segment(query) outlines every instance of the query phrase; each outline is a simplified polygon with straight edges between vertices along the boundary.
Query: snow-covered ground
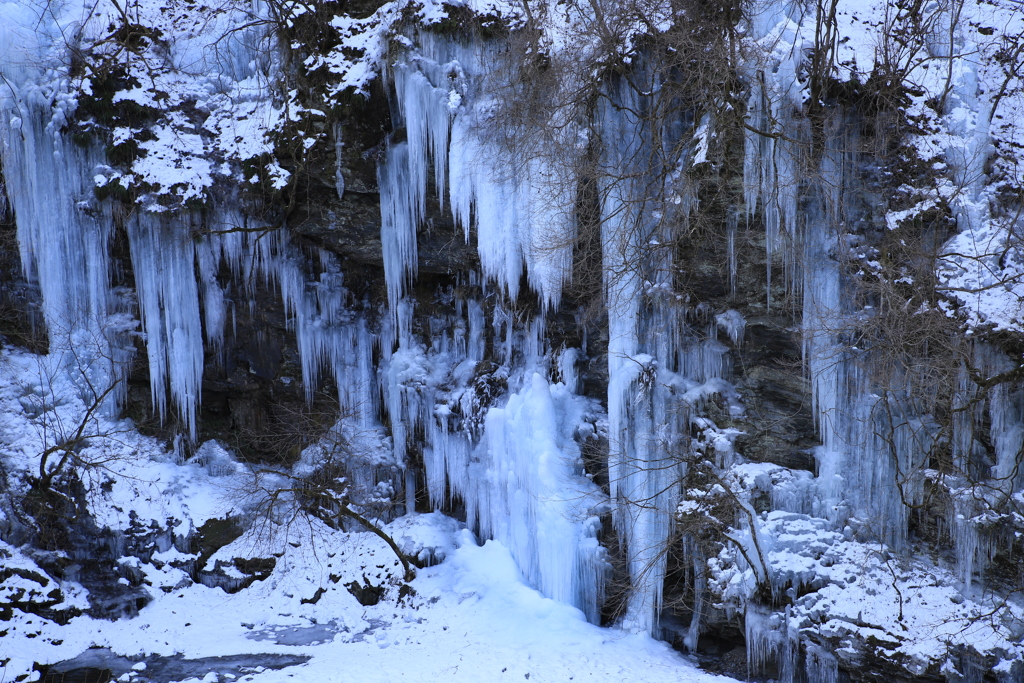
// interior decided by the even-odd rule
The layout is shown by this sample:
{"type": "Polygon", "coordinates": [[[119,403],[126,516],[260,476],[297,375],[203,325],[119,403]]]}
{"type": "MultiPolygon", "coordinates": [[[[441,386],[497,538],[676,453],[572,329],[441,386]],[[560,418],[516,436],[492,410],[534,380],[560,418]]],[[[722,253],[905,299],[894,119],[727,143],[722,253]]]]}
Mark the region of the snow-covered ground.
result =
{"type": "MultiPolygon", "coordinates": [[[[317,681],[519,681],[618,681],[628,677],[655,682],[717,679],[700,671],[665,644],[644,636],[589,625],[579,610],[546,598],[525,585],[506,548],[492,541],[479,547],[469,531],[460,531],[453,540],[460,546],[441,564],[421,571],[411,585],[416,594],[398,600],[395,585],[378,605],[363,607],[342,585],[349,579],[358,580],[365,570],[370,580],[389,579],[395,558],[379,539],[366,533],[298,537],[271,577],[233,595],[197,584],[166,593],[158,588],[177,584],[185,575],[179,570],[142,565],[156,599],[134,619],[109,622],[81,616],[62,626],[18,613],[5,625],[0,657],[10,659],[3,670],[3,680],[14,680],[31,670],[34,661],[49,663],[72,658],[97,646],[139,661],[164,654],[190,659],[252,654],[249,673],[237,674],[240,680],[269,682],[300,678],[317,681]],[[289,654],[310,657],[304,665],[259,671],[261,654],[289,654]],[[320,587],[326,589],[316,604],[302,604],[313,598],[320,587]],[[330,575],[344,575],[335,584],[330,575]]],[[[114,670],[115,675],[128,675],[124,680],[145,680],[146,673],[114,670]]]]}
{"type": "MultiPolygon", "coordinates": [[[[580,610],[544,597],[526,584],[508,550],[495,540],[482,544],[456,520],[437,513],[400,517],[385,528],[409,555],[444,560],[405,584],[400,562],[383,540],[368,532],[342,533],[303,517],[256,517],[259,495],[252,493],[252,474],[211,443],[189,462],[179,463],[165,444],[139,434],[128,421],[99,418],[87,430],[96,436],[77,455],[95,466],[79,469],[88,487],[89,508],[98,523],[117,531],[154,525],[179,537],[213,519],[239,515],[254,522],[248,531],[208,559],[207,568],[224,559],[229,577],[233,558],[273,558],[277,562],[271,575],[234,594],[193,582],[181,566],[195,558],[164,542],[147,563],[129,555],[117,563],[153,598],[134,618],[111,621],[80,615],[61,625],[20,608],[19,603],[43,603],[56,588],[64,601],[49,605],[55,612],[89,608],[88,592],[74,581],[57,582],[36,565],[37,551],[0,543],[0,602],[9,610],[0,623],[0,681],[35,680],[34,663],[51,664],[85,655],[78,664],[109,668],[122,680],[147,680],[147,670],[161,680],[281,681],[296,678],[318,681],[516,681],[617,681],[629,676],[652,682],[713,679],[667,645],[649,637],[589,624],[580,610]],[[184,676],[158,675],[160,658],[202,660],[184,676]],[[348,587],[382,588],[379,603],[363,606],[348,587]],[[279,670],[270,667],[281,660],[294,663],[279,670]],[[276,660],[270,655],[289,655],[298,659],[276,660]]],[[[6,349],[0,358],[0,458],[12,492],[23,493],[23,476],[38,467],[38,454],[51,445],[58,418],[65,427],[79,424],[85,406],[47,365],[48,358],[6,349]]],[[[10,523],[5,506],[0,523],[10,523]]]]}

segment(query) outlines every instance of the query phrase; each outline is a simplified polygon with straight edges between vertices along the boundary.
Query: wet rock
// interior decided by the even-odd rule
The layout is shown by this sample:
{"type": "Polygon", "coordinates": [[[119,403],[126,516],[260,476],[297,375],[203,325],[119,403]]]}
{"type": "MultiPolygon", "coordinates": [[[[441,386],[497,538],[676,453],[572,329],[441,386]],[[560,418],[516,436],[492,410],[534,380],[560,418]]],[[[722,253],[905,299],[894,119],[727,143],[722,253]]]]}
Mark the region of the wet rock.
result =
{"type": "MultiPolygon", "coordinates": [[[[64,623],[81,612],[76,609],[57,609],[64,601],[64,595],[58,584],[46,575],[20,567],[0,567],[0,622],[9,621],[13,616],[14,611],[32,614],[48,620],[64,623]]],[[[0,549],[0,560],[4,559],[5,553],[0,549]]]]}
{"type": "Polygon", "coordinates": [[[773,463],[794,469],[813,471],[815,465],[811,450],[819,444],[811,411],[810,385],[804,377],[796,333],[786,327],[787,320],[759,317],[748,319],[743,345],[735,351],[735,382],[743,400],[745,414],[740,418],[723,421],[719,426],[733,427],[743,432],[736,440],[737,451],[752,461],[773,463]]]}
{"type": "Polygon", "coordinates": [[[255,582],[264,580],[270,576],[276,563],[275,558],[255,558],[249,559],[235,558],[230,561],[216,560],[212,568],[205,568],[196,572],[196,580],[206,586],[220,588],[229,594],[236,593],[250,586],[255,582]]]}
{"type": "Polygon", "coordinates": [[[376,586],[371,583],[364,575],[362,582],[354,581],[344,585],[347,589],[357,600],[362,606],[372,606],[378,604],[388,588],[383,584],[376,586]]]}

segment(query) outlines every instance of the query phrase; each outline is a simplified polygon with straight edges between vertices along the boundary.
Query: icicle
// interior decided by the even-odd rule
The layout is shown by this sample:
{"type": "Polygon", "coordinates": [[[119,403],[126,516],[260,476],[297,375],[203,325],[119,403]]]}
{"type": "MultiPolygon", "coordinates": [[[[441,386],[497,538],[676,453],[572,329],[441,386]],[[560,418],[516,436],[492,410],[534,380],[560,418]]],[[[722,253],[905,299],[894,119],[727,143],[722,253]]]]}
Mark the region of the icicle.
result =
{"type": "MultiPolygon", "coordinates": [[[[416,232],[426,213],[426,187],[429,167],[433,167],[438,198],[443,198],[446,177],[451,115],[452,91],[433,84],[445,80],[451,69],[427,58],[394,64],[393,72],[398,108],[406,129],[406,141],[395,145],[389,145],[385,160],[378,170],[382,216],[381,231],[390,309],[392,313],[417,270],[416,232]]],[[[430,53],[435,40],[424,35],[425,50],[430,53]]],[[[336,145],[341,145],[339,128],[335,131],[336,145]]],[[[340,178],[340,151],[338,173],[340,178]]]]}
{"type": "Polygon", "coordinates": [[[546,324],[543,316],[537,316],[529,324],[521,346],[524,370],[526,374],[538,372],[546,376],[548,372],[547,368],[548,360],[545,338],[545,332],[546,324]]]}
{"type": "Polygon", "coordinates": [[[218,275],[220,260],[211,239],[206,239],[196,245],[196,253],[199,270],[199,279],[202,285],[204,319],[207,343],[213,351],[221,351],[223,344],[225,323],[226,319],[226,303],[224,293],[218,283],[218,275]]]}
{"type": "MultiPolygon", "coordinates": [[[[322,370],[333,373],[344,417],[369,433],[380,429],[375,409],[381,399],[373,357],[376,340],[364,318],[353,317],[336,259],[320,252],[318,264],[309,264],[289,243],[287,229],[253,233],[241,212],[210,203],[202,213],[183,211],[158,215],[142,210],[131,213],[125,221],[150,365],[151,394],[161,417],[172,409],[180,416],[184,433],[194,440],[204,364],[203,327],[211,350],[221,348],[229,305],[218,281],[224,267],[249,297],[249,312],[256,310],[255,292],[258,281],[278,290],[284,302],[289,326],[295,330],[307,399],[312,397],[322,370]]],[[[63,61],[63,37],[76,9],[69,6],[67,15],[39,13],[26,5],[26,12],[14,11],[13,23],[0,26],[4,80],[0,93],[0,152],[5,173],[5,191],[16,214],[26,277],[39,279],[53,352],[78,362],[80,380],[92,383],[118,381],[132,351],[125,338],[133,326],[121,301],[110,293],[108,248],[114,222],[109,203],[96,200],[94,188],[118,181],[114,170],[106,166],[102,146],[72,144],[61,136],[77,101],[67,89],[65,64],[53,64],[54,55],[63,61]]],[[[217,68],[239,81],[252,75],[252,45],[232,33],[217,52],[217,68]]],[[[334,128],[338,195],[344,194],[341,125],[334,128]]],[[[182,458],[186,446],[180,433],[175,440],[175,452],[182,458]]],[[[233,324],[238,301],[230,302],[233,324]]],[[[212,69],[213,64],[196,64],[200,71],[212,69]]],[[[359,475],[373,478],[374,467],[359,475]]]]}
{"type": "Polygon", "coordinates": [[[172,443],[173,463],[180,465],[186,463],[185,441],[180,433],[176,433],[173,438],[172,443]]]}
{"type": "Polygon", "coordinates": [[[181,230],[161,215],[142,211],[136,213],[126,225],[139,300],[140,314],[145,329],[150,371],[151,396],[161,420],[166,416],[168,391],[191,439],[195,440],[197,432],[197,411],[201,396],[201,385],[204,360],[198,290],[195,274],[195,247],[188,230],[181,230]]]}
{"type": "Polygon", "coordinates": [[[391,354],[386,367],[386,397],[388,412],[391,417],[394,452],[396,461],[401,466],[405,465],[409,438],[423,422],[424,418],[430,419],[431,415],[425,411],[434,404],[432,394],[423,395],[419,388],[427,386],[427,379],[431,371],[429,359],[423,346],[411,333],[412,317],[412,305],[406,300],[402,300],[395,310],[398,327],[398,349],[391,354]]]}
{"type": "Polygon", "coordinates": [[[559,377],[569,391],[577,395],[580,391],[580,379],[577,365],[580,359],[580,353],[579,349],[570,347],[563,350],[559,356],[558,364],[559,372],[559,377]]]}
{"type": "Polygon", "coordinates": [[[982,546],[982,538],[976,522],[973,518],[976,513],[974,502],[969,491],[963,491],[954,495],[952,503],[950,530],[955,550],[957,576],[966,588],[970,588],[974,578],[975,568],[980,558],[986,555],[982,546]]]}
{"type": "MultiPolygon", "coordinates": [[[[1009,384],[999,384],[989,388],[984,394],[971,380],[965,368],[961,368],[953,405],[961,409],[954,416],[953,448],[955,471],[946,481],[952,490],[949,508],[950,529],[955,551],[957,576],[968,589],[977,575],[982,576],[994,554],[1012,542],[1009,536],[1003,536],[991,524],[988,512],[1000,505],[1010,496],[1019,496],[1024,477],[1018,464],[1019,453],[1024,445],[1024,395],[1019,388],[1009,384]],[[974,439],[975,430],[987,421],[991,454],[974,439]]],[[[989,378],[1011,370],[1016,366],[1003,351],[982,341],[974,341],[972,363],[982,375],[989,378]]]]}
{"type": "Polygon", "coordinates": [[[739,346],[742,344],[743,337],[745,330],[746,322],[742,315],[737,311],[731,309],[714,317],[719,328],[726,332],[734,345],[739,346]]]}
{"type": "Polygon", "coordinates": [[[806,647],[806,670],[808,683],[838,683],[839,672],[838,667],[838,660],[829,651],[809,642],[806,647]]]}
{"type": "Polygon", "coordinates": [[[423,57],[394,64],[393,71],[397,101],[405,124],[410,153],[410,180],[415,186],[412,191],[417,193],[417,208],[421,217],[425,209],[426,187],[428,163],[433,166],[435,177],[435,190],[439,199],[443,199],[446,182],[447,159],[453,97],[459,95],[449,82],[459,71],[458,62],[444,63],[448,55],[441,54],[453,46],[428,34],[420,34],[423,57]]]}
{"type": "Polygon", "coordinates": [[[378,180],[382,213],[381,234],[389,307],[394,312],[417,270],[418,261],[416,229],[423,215],[423,203],[411,175],[417,172],[425,173],[424,169],[410,170],[410,151],[407,142],[389,147],[385,160],[378,170],[378,180]]]}
{"type": "Polygon", "coordinates": [[[797,210],[800,188],[800,162],[803,146],[798,142],[805,134],[806,124],[793,113],[801,110],[807,97],[807,80],[801,76],[806,45],[813,44],[813,37],[804,37],[803,28],[785,15],[785,5],[770,4],[754,9],[749,18],[752,40],[757,41],[767,37],[775,49],[765,51],[762,60],[752,60],[745,66],[751,86],[747,106],[747,128],[744,133],[744,200],[747,219],[752,218],[760,206],[765,229],[767,297],[769,309],[772,303],[772,267],[779,255],[786,274],[785,286],[791,290],[800,283],[796,278],[797,210]]]}
{"type": "Polygon", "coordinates": [[[780,634],[774,627],[772,623],[772,615],[756,604],[748,603],[744,616],[744,624],[747,658],[748,679],[765,671],[766,667],[777,660],[780,650],[780,634]]]}
{"type": "MultiPolygon", "coordinates": [[[[474,227],[484,276],[496,281],[513,301],[517,297],[524,266],[531,286],[540,296],[545,307],[556,306],[571,272],[572,243],[575,237],[576,151],[563,140],[550,149],[530,150],[522,159],[512,158],[493,141],[485,139],[494,94],[486,91],[482,77],[488,67],[479,46],[463,46],[421,33],[417,50],[393,66],[396,99],[406,130],[406,141],[391,147],[379,172],[389,295],[392,308],[403,293],[407,278],[415,272],[415,229],[424,218],[428,168],[433,167],[437,196],[443,200],[446,182],[455,221],[469,239],[470,227],[474,227]]],[[[575,126],[555,121],[552,128],[571,141],[578,132],[575,126]]]]}
{"type": "Polygon", "coordinates": [[[416,511],[416,496],[417,482],[416,471],[410,467],[405,470],[404,492],[405,490],[405,514],[414,514],[416,511]]]}
{"type": "Polygon", "coordinates": [[[467,352],[467,359],[473,361],[478,361],[483,359],[485,354],[485,345],[484,332],[485,320],[483,310],[479,303],[475,299],[468,302],[469,334],[469,338],[467,352]]]}
{"type": "Polygon", "coordinates": [[[453,125],[450,157],[452,210],[457,223],[468,233],[471,225],[476,227],[478,250],[484,275],[497,281],[513,300],[518,294],[519,282],[525,265],[531,287],[539,294],[545,306],[554,307],[560,299],[561,291],[571,272],[572,245],[576,232],[574,209],[576,186],[572,159],[554,160],[553,152],[541,152],[518,170],[506,160],[507,154],[475,136],[484,114],[466,111],[457,118],[453,125]]]}
{"type": "Polygon", "coordinates": [[[340,121],[336,121],[333,125],[333,133],[335,144],[335,185],[337,194],[339,200],[343,199],[345,188],[345,181],[343,173],[343,149],[344,145],[342,135],[342,125],[340,121]]]}

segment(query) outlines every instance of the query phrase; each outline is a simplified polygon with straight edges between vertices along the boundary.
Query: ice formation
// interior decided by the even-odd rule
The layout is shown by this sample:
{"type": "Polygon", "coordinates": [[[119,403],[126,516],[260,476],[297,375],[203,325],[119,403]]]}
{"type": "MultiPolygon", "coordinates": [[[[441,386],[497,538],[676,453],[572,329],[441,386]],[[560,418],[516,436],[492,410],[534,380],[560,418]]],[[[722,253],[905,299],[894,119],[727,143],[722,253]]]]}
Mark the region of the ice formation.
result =
{"type": "MultiPolygon", "coordinates": [[[[596,538],[602,495],[582,474],[578,446],[571,438],[588,402],[572,396],[577,386],[574,372],[564,374],[562,383],[551,385],[541,319],[521,330],[499,309],[495,311],[494,346],[504,334],[503,372],[512,391],[506,407],[487,410],[474,404],[470,384],[476,364],[483,359],[484,322],[479,301],[458,302],[467,319],[459,317],[455,335],[432,330],[429,349],[412,334],[412,303],[402,299],[417,262],[416,233],[423,221],[430,172],[439,201],[449,197],[451,210],[468,241],[471,228],[475,232],[484,278],[495,281],[512,301],[517,297],[524,266],[531,285],[546,305],[556,305],[570,268],[574,195],[557,192],[574,184],[541,160],[531,160],[523,166],[487,134],[489,99],[496,96],[480,65],[490,48],[477,44],[463,45],[421,33],[415,50],[395,63],[391,71],[399,110],[407,139],[390,147],[380,170],[383,242],[389,303],[396,326],[396,350],[388,357],[386,392],[397,461],[405,462],[408,439],[422,429],[426,483],[433,504],[442,505],[457,496],[465,503],[470,526],[508,546],[527,578],[547,595],[578,606],[597,622],[607,567],[596,538]],[[459,387],[445,398],[437,389],[449,377],[459,387]]],[[[562,352],[570,364],[572,352],[562,352]]]]}
{"type": "MultiPolygon", "coordinates": [[[[813,25],[795,4],[765,3],[750,10],[742,77],[747,86],[741,199],[724,220],[729,292],[737,291],[739,224],[763,221],[768,311],[780,289],[800,305],[798,318],[817,431],[816,474],[745,461],[735,445],[739,431],[717,427],[705,410],[714,400],[731,419],[745,415],[730,365],[749,328],[741,312],[694,305],[674,289],[676,224],[666,219],[661,172],[705,163],[716,122],[708,115],[675,127],[641,115],[660,83],[637,58],[633,83],[609,76],[586,126],[564,107],[543,108],[548,135],[524,136],[500,105],[516,67],[485,39],[456,40],[408,28],[371,64],[388,82],[395,128],[377,168],[387,306],[380,309],[351,295],[341,263],[331,252],[292,245],[287,227],[261,224],[213,189],[216,178],[239,180],[241,165],[273,150],[262,133],[247,141],[242,121],[287,119],[264,82],[274,66],[243,40],[229,50],[235,88],[229,98],[211,76],[203,85],[209,117],[202,129],[168,116],[130,175],[107,166],[99,143],[73,144],[61,130],[76,108],[72,83],[44,68],[60,58],[44,51],[60,27],[43,20],[37,40],[2,26],[4,90],[0,96],[0,135],[6,195],[15,214],[25,276],[39,284],[53,355],[77,349],[78,368],[93,382],[115,382],[129,357],[133,313],[144,336],[154,407],[180,424],[180,456],[196,438],[206,352],[220,352],[234,311],[268,290],[279,295],[295,335],[307,398],[326,374],[336,385],[342,413],[334,431],[373,452],[358,484],[401,490],[405,512],[461,504],[473,532],[504,545],[531,586],[598,621],[610,567],[599,537],[602,515],[609,515],[626,561],[629,587],[622,624],[637,632],[658,633],[670,543],[681,545],[697,593],[684,645],[696,650],[710,591],[743,615],[751,673],[776,665],[782,680],[836,683],[839,662],[821,646],[801,639],[800,625],[816,608],[800,589],[838,585],[842,561],[872,543],[885,548],[862,558],[876,578],[890,568],[888,553],[907,547],[910,511],[939,479],[927,457],[947,437],[955,470],[970,476],[950,479],[948,533],[954,540],[957,580],[968,588],[1007,539],[992,531],[994,504],[1020,494],[1019,454],[1024,443],[1024,395],[1004,385],[982,397],[975,378],[961,372],[951,435],[943,435],[900,376],[882,387],[883,361],[849,342],[850,331],[870,313],[852,295],[845,230],[859,219],[856,126],[836,113],[816,132],[820,153],[810,182],[805,154],[812,132],[803,110],[813,25]],[[582,154],[596,157],[596,196],[608,337],[606,407],[581,394],[587,346],[553,345],[545,328],[571,280],[582,154]],[[422,314],[410,292],[419,264],[418,242],[434,199],[479,255],[480,272],[459,273],[460,291],[439,291],[447,312],[422,314]],[[711,495],[725,495],[736,514],[719,557],[706,557],[676,524],[683,513],[696,513],[711,495]],[[113,281],[108,247],[117,226],[127,234],[138,310],[113,281]],[[136,183],[152,186],[130,215],[117,215],[94,189],[136,183]],[[584,445],[608,437],[608,491],[593,483],[583,464],[584,445]],[[713,466],[722,480],[713,492],[681,490],[691,466],[713,466]],[[759,591],[789,596],[791,609],[769,612],[756,602],[759,591]],[[986,429],[995,457],[989,463],[977,437],[986,429]],[[526,314],[516,301],[531,292],[539,308],[526,314]],[[177,162],[183,182],[159,175],[177,162]],[[429,501],[415,499],[421,483],[429,501]]],[[[951,200],[961,233],[943,247],[950,255],[939,277],[966,292],[1005,266],[989,257],[1009,234],[996,230],[982,177],[990,132],[974,69],[961,55],[973,45],[957,36],[954,52],[931,46],[957,73],[945,102],[944,156],[963,192],[951,200]],[[988,249],[965,265],[953,255],[988,249]]],[[[1021,321],[997,311],[987,295],[963,302],[972,320],[1011,330],[1021,321]]],[[[980,341],[974,345],[975,365],[985,378],[1015,370],[1004,355],[980,341]]],[[[230,473],[236,464],[220,446],[206,444],[190,459],[213,475],[230,473]]],[[[336,197],[345,198],[343,124],[331,126],[336,197]]],[[[308,474],[324,463],[325,448],[306,449],[295,472],[308,474]]],[[[286,187],[290,172],[272,163],[261,168],[272,188],[286,187]]],[[[698,199],[683,192],[673,204],[683,217],[698,199]]],[[[369,55],[384,38],[374,34],[361,47],[369,55]]],[[[151,94],[133,89],[122,96],[146,100],[151,94]]],[[[19,10],[20,27],[37,18],[19,10]]]]}
{"type": "MultiPolygon", "coordinates": [[[[256,225],[222,200],[213,199],[202,213],[182,209],[171,214],[154,201],[123,219],[132,260],[139,314],[146,342],[153,403],[162,419],[174,412],[186,438],[195,440],[204,364],[204,343],[214,350],[221,346],[232,309],[255,297],[257,282],[280,293],[296,335],[306,390],[312,393],[324,369],[335,379],[343,413],[365,429],[378,429],[380,395],[390,418],[395,462],[405,468],[408,444],[422,434],[429,496],[438,506],[456,494],[463,499],[476,529],[507,544],[529,580],[549,595],[579,607],[596,622],[607,568],[597,537],[597,516],[607,505],[600,491],[581,473],[579,429],[593,433],[593,406],[580,396],[573,349],[561,352],[560,383],[552,381],[541,319],[522,329],[499,307],[492,328],[511,390],[506,406],[475,405],[470,389],[474,366],[485,358],[486,323],[480,301],[460,301],[460,328],[452,336],[434,329],[426,346],[412,327],[412,303],[402,298],[416,267],[416,233],[424,216],[429,173],[440,201],[447,195],[459,226],[476,232],[485,277],[515,299],[524,266],[530,283],[548,306],[556,304],[569,271],[573,230],[574,181],[560,174],[551,160],[536,159],[521,169],[485,135],[488,96],[479,67],[481,46],[465,47],[424,35],[416,58],[398,62],[390,72],[407,140],[391,146],[380,168],[383,244],[391,314],[376,333],[347,293],[337,263],[325,252],[311,265],[288,242],[287,231],[256,225]],[[450,378],[461,391],[442,396],[438,386],[450,378]],[[238,282],[224,285],[219,276],[225,268],[238,282]],[[375,347],[384,353],[379,374],[374,361],[375,347]]],[[[32,95],[42,74],[25,71],[23,86],[4,99],[4,156],[8,193],[18,221],[26,275],[41,282],[49,332],[89,330],[110,335],[110,319],[118,303],[112,292],[107,252],[116,217],[92,196],[94,186],[123,182],[101,162],[98,149],[68,144],[59,131],[75,100],[56,84],[58,99],[32,95]],[[67,202],[48,202],[49,196],[68,197],[67,202]]],[[[343,195],[341,126],[333,128],[337,193],[343,195]]],[[[407,509],[412,510],[415,477],[406,483],[407,509]]],[[[207,128],[220,135],[230,123],[218,119],[207,128]]]]}
{"type": "MultiPolygon", "coordinates": [[[[513,301],[518,295],[524,268],[530,285],[547,306],[556,306],[571,272],[572,241],[575,234],[575,157],[581,151],[570,143],[546,144],[523,139],[508,140],[517,133],[504,130],[510,123],[495,119],[496,99],[509,96],[498,76],[487,73],[500,58],[493,46],[478,42],[463,45],[424,33],[417,35],[418,47],[396,62],[392,69],[398,110],[406,130],[406,142],[391,146],[380,172],[384,221],[381,237],[385,242],[389,299],[393,308],[416,264],[416,232],[424,217],[428,174],[432,172],[438,201],[450,206],[457,225],[465,231],[467,241],[474,230],[484,276],[495,281],[513,301]]],[[[573,139],[576,130],[570,125],[559,135],[573,139]]]]}
{"type": "MultiPolygon", "coordinates": [[[[50,335],[51,350],[102,393],[107,386],[119,382],[125,362],[131,357],[131,348],[123,335],[131,329],[129,307],[111,290],[109,248],[112,232],[109,208],[99,205],[93,197],[93,169],[102,165],[102,150],[98,145],[77,146],[61,132],[75,111],[76,100],[66,79],[47,79],[46,70],[54,58],[49,42],[60,28],[47,16],[37,25],[41,35],[31,35],[20,20],[33,17],[32,9],[4,5],[14,12],[9,23],[0,29],[4,82],[0,95],[0,146],[9,206],[17,218],[18,240],[25,275],[40,284],[44,320],[50,335]]],[[[124,393],[116,390],[109,406],[114,411],[124,393]]]]}

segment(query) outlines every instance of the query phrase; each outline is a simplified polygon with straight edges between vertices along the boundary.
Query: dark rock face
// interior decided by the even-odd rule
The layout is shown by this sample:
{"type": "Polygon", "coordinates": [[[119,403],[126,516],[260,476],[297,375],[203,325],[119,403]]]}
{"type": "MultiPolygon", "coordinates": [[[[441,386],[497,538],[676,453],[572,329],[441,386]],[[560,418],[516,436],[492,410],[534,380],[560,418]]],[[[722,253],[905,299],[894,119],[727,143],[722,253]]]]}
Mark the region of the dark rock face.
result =
{"type": "MultiPolygon", "coordinates": [[[[50,577],[35,571],[17,567],[1,567],[0,572],[0,622],[10,621],[15,611],[38,616],[44,619],[64,624],[71,618],[78,615],[78,610],[70,609],[56,609],[64,600],[63,593],[50,577]],[[16,587],[7,584],[8,579],[21,579],[16,587]],[[29,587],[24,587],[27,582],[29,587]]],[[[0,627],[0,638],[5,633],[0,627]]],[[[0,552],[0,559],[5,558],[4,554],[0,552]]]]}
{"type": "Polygon", "coordinates": [[[197,581],[205,586],[221,588],[226,593],[231,594],[236,593],[248,587],[257,581],[261,581],[269,577],[276,563],[275,558],[263,558],[249,559],[235,558],[230,562],[217,560],[212,569],[203,569],[196,572],[197,581]],[[226,570],[238,570],[231,576],[226,570]],[[238,577],[237,573],[241,573],[244,577],[238,577]]]}
{"type": "Polygon", "coordinates": [[[732,381],[740,395],[744,409],[742,417],[732,417],[719,406],[709,406],[709,415],[718,426],[741,430],[735,444],[738,452],[751,461],[770,463],[794,469],[814,471],[815,465],[811,450],[820,443],[813,420],[810,387],[805,377],[800,344],[800,312],[792,295],[777,283],[786,281],[781,268],[773,268],[771,299],[769,306],[767,270],[763,234],[749,230],[736,232],[735,241],[736,275],[732,289],[727,264],[730,259],[720,234],[707,239],[690,256],[685,266],[695,270],[688,277],[691,305],[704,305],[713,315],[734,309],[742,315],[746,323],[742,340],[735,345],[722,330],[718,330],[718,340],[731,348],[728,357],[732,381]]]}
{"type": "Polygon", "coordinates": [[[40,309],[41,295],[38,286],[28,282],[21,276],[22,272],[14,213],[7,200],[2,167],[0,167],[0,345],[10,343],[38,352],[47,352],[45,326],[40,309]]]}
{"type": "Polygon", "coordinates": [[[747,415],[728,424],[745,432],[737,438],[737,448],[746,457],[757,462],[769,462],[794,469],[814,470],[814,462],[809,450],[818,444],[811,412],[809,384],[804,377],[796,334],[786,318],[761,316],[748,318],[744,343],[736,352],[737,361],[734,367],[737,387],[742,394],[747,415]]]}
{"type": "Polygon", "coordinates": [[[388,588],[385,584],[378,585],[374,585],[364,575],[363,582],[353,581],[344,585],[347,589],[357,600],[362,606],[372,606],[378,604],[388,588]]]}

